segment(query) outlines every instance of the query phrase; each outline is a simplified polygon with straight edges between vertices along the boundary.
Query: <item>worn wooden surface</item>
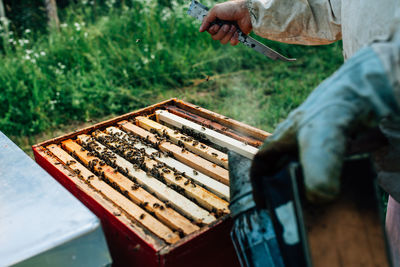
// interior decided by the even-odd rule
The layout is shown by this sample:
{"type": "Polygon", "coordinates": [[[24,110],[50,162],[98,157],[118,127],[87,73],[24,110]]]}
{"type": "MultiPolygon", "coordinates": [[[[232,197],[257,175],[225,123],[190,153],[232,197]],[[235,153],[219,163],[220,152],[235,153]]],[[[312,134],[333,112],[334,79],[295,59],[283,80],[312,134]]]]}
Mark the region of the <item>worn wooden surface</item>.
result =
{"type": "MultiPolygon", "coordinates": [[[[158,208],[153,208],[156,206],[164,206],[164,203],[149,193],[141,187],[137,187],[135,183],[131,181],[126,177],[110,166],[106,164],[99,165],[100,159],[94,156],[88,156],[86,151],[81,151],[82,147],[72,140],[66,140],[62,142],[63,149],[64,148],[70,152],[74,152],[79,159],[87,166],[93,164],[93,169],[97,172],[102,173],[107,180],[121,190],[121,192],[131,199],[135,204],[139,205],[149,212],[154,213],[157,218],[163,223],[171,227],[176,226],[170,217],[171,215],[167,207],[162,210],[158,208]],[[93,162],[97,160],[97,163],[90,163],[88,162],[93,162]]],[[[179,237],[174,232],[173,234],[171,242],[176,242],[179,237]]],[[[146,217],[151,217],[145,214],[142,219],[146,217]]],[[[161,229],[165,229],[163,227],[159,226],[161,229]]],[[[172,232],[169,228],[165,227],[167,229],[172,232]]],[[[158,221],[155,218],[154,221],[158,221]]]]}
{"type": "Polygon", "coordinates": [[[174,99],[174,105],[180,108],[200,116],[207,119],[218,122],[224,126],[232,129],[245,135],[245,136],[249,136],[261,141],[265,140],[271,134],[262,130],[246,124],[225,116],[198,106],[179,99],[174,99]]]}
{"type": "Polygon", "coordinates": [[[168,127],[158,123],[146,117],[138,116],[136,119],[136,123],[141,127],[149,131],[153,130],[157,131],[161,135],[167,135],[169,138],[169,140],[178,145],[182,144],[186,149],[214,163],[224,167],[224,168],[228,169],[228,155],[203,143],[197,141],[190,137],[172,129],[168,127]]]}
{"type": "Polygon", "coordinates": [[[308,232],[309,244],[313,266],[317,267],[332,266],[364,266],[368,267],[377,266],[389,266],[387,260],[385,252],[385,245],[383,237],[383,230],[376,213],[360,210],[354,206],[349,206],[349,202],[340,200],[333,205],[318,210],[318,217],[312,213],[306,214],[308,232]]]}
{"type": "MultiPolygon", "coordinates": [[[[173,207],[183,214],[194,220],[204,223],[210,223],[215,220],[215,217],[205,210],[200,207],[192,201],[186,198],[177,192],[170,188],[160,181],[148,174],[144,171],[137,168],[131,163],[118,155],[114,154],[115,158],[113,160],[115,165],[124,171],[125,175],[132,178],[146,189],[164,201],[167,201],[173,207]]],[[[164,220],[168,219],[168,223],[173,227],[183,230],[184,233],[190,233],[198,229],[198,227],[176,212],[172,209],[165,206],[164,203],[159,203],[148,208],[157,215],[161,213],[164,220]]],[[[111,151],[95,140],[95,144],[98,149],[98,153],[102,153],[111,151]]],[[[88,142],[90,137],[86,135],[81,135],[77,138],[84,144],[88,142]]]]}
{"type": "Polygon", "coordinates": [[[146,228],[169,243],[173,243],[179,240],[179,237],[167,227],[154,218],[148,213],[125,197],[103,181],[98,177],[69,155],[69,154],[59,147],[55,145],[50,145],[46,148],[50,151],[64,163],[80,175],[94,188],[99,192],[100,192],[122,209],[130,216],[146,228]]]}
{"type": "Polygon", "coordinates": [[[210,129],[204,127],[200,125],[188,120],[175,115],[164,110],[155,110],[157,120],[181,129],[184,127],[204,136],[210,141],[220,146],[236,152],[241,155],[246,157],[252,159],[258,151],[258,149],[254,147],[222,134],[210,129]]]}
{"type": "MultiPolygon", "coordinates": [[[[184,151],[178,146],[169,142],[164,141],[159,144],[159,148],[163,151],[165,151],[173,154],[174,157],[183,163],[227,185],[229,185],[229,172],[225,169],[190,152],[184,151]]],[[[129,122],[120,124],[123,129],[140,137],[146,139],[154,144],[158,143],[158,141],[155,135],[129,122]]]]}
{"type": "Polygon", "coordinates": [[[258,147],[262,145],[263,141],[254,138],[240,133],[230,128],[224,126],[219,123],[213,121],[182,109],[172,105],[169,105],[164,108],[168,111],[176,115],[189,120],[206,127],[217,131],[228,136],[253,146],[258,147]]]}
{"type": "MultiPolygon", "coordinates": [[[[158,167],[159,164],[160,163],[146,155],[143,162],[145,167],[150,170],[155,168],[162,177],[162,178],[168,185],[172,185],[182,191],[182,193],[189,197],[193,199],[203,207],[210,211],[215,212],[221,215],[229,213],[228,207],[229,203],[221,199],[212,193],[201,187],[192,182],[188,179],[180,174],[175,174],[173,170],[167,167],[158,167]]],[[[114,137],[110,135],[100,132],[96,132],[95,136],[112,148],[116,149],[120,146],[124,147],[124,155],[132,154],[139,151],[134,149],[126,149],[125,147],[132,147],[124,141],[119,140],[118,142],[112,141],[114,137]]],[[[118,164],[118,157],[116,161],[117,166],[118,164]]],[[[158,156],[154,156],[154,158],[158,158],[158,156]]]]}
{"type": "MultiPolygon", "coordinates": [[[[156,161],[166,164],[170,169],[175,169],[186,176],[207,189],[223,199],[229,201],[229,187],[202,173],[197,171],[190,167],[178,161],[173,158],[166,155],[161,155],[155,158],[156,161]]],[[[119,139],[127,141],[133,148],[139,149],[144,149],[148,156],[159,151],[141,142],[132,142],[127,134],[123,131],[115,127],[108,127],[105,131],[110,134],[117,134],[119,139]]],[[[125,121],[120,123],[123,124],[127,122],[125,121]]]]}
{"type": "Polygon", "coordinates": [[[304,215],[313,265],[317,267],[324,266],[364,266],[368,267],[377,266],[389,266],[386,250],[385,242],[384,223],[382,211],[379,207],[381,202],[381,194],[377,190],[374,180],[375,174],[370,166],[371,162],[368,160],[353,161],[345,162],[342,173],[341,182],[341,188],[339,196],[331,203],[319,206],[304,203],[303,208],[304,215]]]}

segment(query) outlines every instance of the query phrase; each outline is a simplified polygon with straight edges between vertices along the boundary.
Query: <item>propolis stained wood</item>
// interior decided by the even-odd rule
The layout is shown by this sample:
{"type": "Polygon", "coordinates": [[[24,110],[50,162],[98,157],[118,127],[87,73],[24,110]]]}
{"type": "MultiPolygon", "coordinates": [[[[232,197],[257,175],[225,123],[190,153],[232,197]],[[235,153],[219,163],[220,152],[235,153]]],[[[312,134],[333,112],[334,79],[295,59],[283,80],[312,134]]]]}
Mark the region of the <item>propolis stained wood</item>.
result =
{"type": "MultiPolygon", "coordinates": [[[[193,113],[194,105],[175,99],[171,99],[146,108],[120,116],[115,118],[33,146],[36,161],[101,219],[111,253],[116,266],[239,266],[229,234],[231,227],[228,206],[229,195],[228,186],[229,182],[226,158],[226,153],[211,143],[203,144],[210,149],[204,152],[188,147],[189,143],[183,144],[177,140],[169,140],[168,134],[185,141],[193,139],[176,130],[155,121],[155,111],[175,106],[193,113]],[[203,220],[192,215],[196,206],[207,216],[215,219],[203,220]],[[133,125],[143,134],[141,140],[133,133],[122,126],[133,125]],[[147,128],[141,128],[135,120],[140,117],[145,118],[147,128]],[[194,159],[203,163],[202,167],[193,163],[194,159]],[[104,136],[115,136],[106,142],[104,136]],[[181,202],[194,203],[183,207],[181,202]],[[170,146],[175,146],[173,151],[170,146]]],[[[261,143],[268,133],[240,123],[202,108],[198,108],[206,118],[228,128],[232,124],[237,132],[244,133],[261,143]]]]}

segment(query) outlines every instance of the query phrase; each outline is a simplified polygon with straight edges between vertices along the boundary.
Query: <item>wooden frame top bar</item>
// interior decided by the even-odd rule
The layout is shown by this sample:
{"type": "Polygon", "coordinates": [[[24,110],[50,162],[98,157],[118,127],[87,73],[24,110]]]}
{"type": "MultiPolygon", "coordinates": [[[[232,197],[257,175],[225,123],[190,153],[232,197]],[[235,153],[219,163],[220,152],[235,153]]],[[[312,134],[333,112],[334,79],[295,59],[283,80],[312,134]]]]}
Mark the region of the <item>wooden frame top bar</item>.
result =
{"type": "Polygon", "coordinates": [[[159,231],[162,231],[164,226],[154,223],[154,219],[146,212],[141,208],[114,189],[95,175],[71,156],[59,146],[53,144],[48,146],[47,145],[47,149],[60,159],[63,163],[67,165],[73,170],[81,175],[83,179],[104,196],[109,199],[115,204],[120,207],[130,216],[146,228],[153,232],[161,238],[165,238],[165,233],[159,231]],[[142,214],[148,214],[143,219],[139,219],[142,214]]]}
{"type": "MultiPolygon", "coordinates": [[[[186,151],[182,151],[182,149],[176,145],[168,142],[163,142],[158,146],[162,150],[171,153],[180,161],[197,170],[229,186],[229,172],[225,169],[190,152],[186,151]]],[[[120,123],[121,127],[125,130],[142,138],[145,139],[154,144],[156,144],[158,141],[155,135],[129,122],[124,123],[120,123]]]]}
{"type": "MultiPolygon", "coordinates": [[[[185,177],[179,174],[175,175],[173,170],[167,167],[162,167],[164,168],[159,168],[160,174],[167,184],[171,185],[171,184],[181,189],[185,195],[196,200],[200,205],[204,207],[208,210],[213,212],[214,210],[218,214],[225,214],[229,213],[228,207],[229,203],[221,199],[215,195],[203,188],[204,187],[197,186],[185,177]]],[[[96,132],[95,136],[105,141],[103,142],[117,150],[119,146],[123,146],[124,152],[121,152],[125,155],[129,155],[132,151],[133,152],[139,151],[137,149],[133,148],[126,149],[126,147],[130,147],[132,145],[122,139],[117,138],[118,141],[106,141],[107,139],[110,140],[115,137],[108,134],[101,132],[96,132]]],[[[143,162],[147,169],[152,170],[150,169],[157,168],[158,162],[146,155],[143,162]]],[[[118,166],[118,157],[116,163],[118,166]]]]}
{"type": "MultiPolygon", "coordinates": [[[[147,175],[144,171],[135,168],[132,163],[117,155],[115,155],[115,164],[126,171],[126,175],[135,179],[138,183],[143,185],[147,190],[152,192],[160,198],[170,202],[176,209],[195,220],[206,223],[210,223],[215,220],[215,217],[211,216],[207,211],[201,208],[190,200],[181,195],[164,184],[155,178],[147,175]]],[[[173,227],[182,229],[185,233],[189,233],[199,229],[198,227],[192,224],[181,215],[168,207],[164,208],[164,205],[161,201],[157,207],[163,206],[163,209],[155,208],[149,205],[149,209],[153,212],[166,223],[173,227]]],[[[107,151],[107,148],[95,140],[98,149],[99,147],[98,154],[107,151]]],[[[78,139],[84,144],[90,140],[88,135],[79,135],[78,139]]]]}
{"type": "Polygon", "coordinates": [[[248,135],[244,135],[244,134],[227,127],[219,123],[201,116],[195,114],[183,109],[176,107],[178,106],[168,105],[164,108],[168,111],[174,114],[202,125],[215,130],[226,135],[243,142],[246,142],[251,145],[256,147],[260,147],[263,143],[263,141],[254,138],[248,135]]]}
{"type": "MultiPolygon", "coordinates": [[[[184,175],[192,179],[197,183],[215,194],[223,199],[229,201],[230,197],[229,187],[223,183],[219,182],[212,178],[186,165],[171,157],[164,155],[160,155],[160,157],[157,157],[156,160],[167,165],[170,168],[174,168],[178,171],[186,174],[184,175]]],[[[106,128],[105,132],[112,134],[118,134],[120,138],[130,143],[130,138],[126,133],[121,130],[113,126],[106,128]]],[[[144,149],[147,155],[150,155],[157,152],[157,150],[141,142],[133,143],[131,145],[137,149],[144,149]]],[[[127,121],[122,121],[121,124],[127,123],[127,121]]]]}
{"type": "Polygon", "coordinates": [[[136,118],[136,123],[143,128],[149,131],[153,129],[161,135],[166,134],[172,142],[178,145],[181,144],[188,150],[212,162],[224,167],[224,168],[228,169],[228,155],[218,150],[204,144],[196,140],[170,128],[152,120],[146,117],[140,116],[136,118]]]}
{"type": "Polygon", "coordinates": [[[164,110],[156,110],[155,112],[158,121],[162,121],[166,123],[174,126],[181,129],[185,127],[203,135],[212,142],[216,144],[234,151],[250,159],[252,159],[258,151],[258,149],[254,147],[222,134],[210,129],[204,127],[198,124],[168,112],[164,110]]]}
{"type": "MultiPolygon", "coordinates": [[[[163,205],[163,203],[143,189],[141,188],[133,189],[134,183],[113,168],[106,164],[102,165],[97,157],[87,155],[87,152],[81,150],[82,146],[71,140],[66,140],[61,143],[69,152],[73,153],[86,165],[92,164],[89,162],[94,162],[93,167],[96,172],[102,172],[107,179],[112,183],[116,184],[122,192],[126,193],[137,205],[143,205],[144,201],[150,204],[143,206],[149,211],[157,214],[157,211],[153,209],[153,203],[157,203],[159,205],[163,205]]],[[[173,232],[166,226],[139,207],[142,212],[139,215],[139,220],[142,221],[146,220],[151,222],[151,231],[162,237],[167,243],[173,243],[179,240],[179,236],[173,232]]],[[[163,222],[167,222],[168,218],[167,217],[163,222]]],[[[161,215],[159,215],[159,218],[165,218],[161,215]]]]}
{"type": "Polygon", "coordinates": [[[225,126],[233,129],[246,135],[251,136],[261,141],[262,141],[272,134],[269,133],[254,127],[226,117],[217,113],[211,111],[181,100],[174,98],[172,98],[153,105],[136,110],[116,117],[72,132],[34,145],[31,147],[44,147],[53,143],[57,144],[64,140],[76,138],[77,135],[82,134],[87,134],[97,129],[101,130],[107,127],[112,126],[123,120],[128,120],[138,116],[144,116],[152,114],[157,109],[162,109],[167,106],[175,106],[203,117],[217,122],[225,126]]]}

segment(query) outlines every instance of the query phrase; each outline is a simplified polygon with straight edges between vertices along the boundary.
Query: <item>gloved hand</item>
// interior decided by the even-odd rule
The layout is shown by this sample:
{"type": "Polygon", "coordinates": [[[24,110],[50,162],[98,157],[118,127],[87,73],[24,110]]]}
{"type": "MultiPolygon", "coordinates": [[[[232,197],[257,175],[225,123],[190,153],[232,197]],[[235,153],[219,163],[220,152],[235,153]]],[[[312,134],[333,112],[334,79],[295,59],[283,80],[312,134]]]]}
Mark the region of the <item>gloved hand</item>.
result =
{"type": "Polygon", "coordinates": [[[244,34],[249,34],[252,28],[250,15],[246,3],[247,0],[236,0],[234,1],[229,1],[215,5],[209,12],[207,16],[203,20],[202,24],[200,28],[200,32],[208,31],[212,35],[212,39],[219,40],[222,44],[226,44],[230,41],[231,45],[236,45],[239,43],[238,38],[237,28],[233,25],[226,24],[221,26],[215,24],[210,27],[211,23],[217,19],[221,20],[230,21],[236,23],[244,34]]]}
{"type": "Polygon", "coordinates": [[[306,192],[306,197],[313,202],[331,201],[339,192],[340,188],[339,178],[347,143],[349,137],[369,128],[377,125],[382,118],[399,115],[399,106],[395,99],[393,90],[388,80],[382,63],[372,48],[368,47],[361,50],[349,60],[334,74],[313,91],[304,103],[290,113],[287,119],[279,125],[273,135],[268,138],[253,160],[251,171],[251,176],[254,198],[258,207],[265,208],[265,200],[261,194],[259,181],[261,177],[273,173],[281,167],[286,156],[295,153],[299,158],[302,166],[306,192]]]}

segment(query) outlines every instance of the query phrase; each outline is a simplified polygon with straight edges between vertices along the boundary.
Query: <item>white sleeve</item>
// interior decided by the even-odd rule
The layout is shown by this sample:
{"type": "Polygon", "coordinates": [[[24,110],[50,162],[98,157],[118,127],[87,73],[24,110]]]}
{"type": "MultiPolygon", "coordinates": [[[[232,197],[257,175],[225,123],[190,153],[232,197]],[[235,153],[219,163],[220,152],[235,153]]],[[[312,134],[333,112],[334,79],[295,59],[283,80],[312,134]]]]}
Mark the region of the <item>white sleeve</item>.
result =
{"type": "Polygon", "coordinates": [[[265,38],[281,42],[288,43],[311,45],[315,45],[328,44],[341,39],[341,24],[340,20],[341,0],[247,0],[248,7],[251,17],[253,29],[256,34],[265,38]]]}
{"type": "Polygon", "coordinates": [[[397,17],[395,21],[392,26],[392,33],[388,40],[378,41],[371,44],[371,46],[378,55],[383,64],[386,73],[390,83],[394,91],[397,103],[400,103],[400,9],[399,7],[397,17]]]}

